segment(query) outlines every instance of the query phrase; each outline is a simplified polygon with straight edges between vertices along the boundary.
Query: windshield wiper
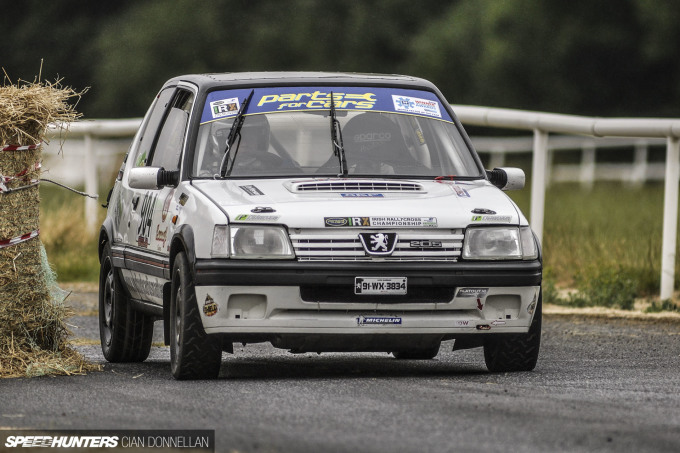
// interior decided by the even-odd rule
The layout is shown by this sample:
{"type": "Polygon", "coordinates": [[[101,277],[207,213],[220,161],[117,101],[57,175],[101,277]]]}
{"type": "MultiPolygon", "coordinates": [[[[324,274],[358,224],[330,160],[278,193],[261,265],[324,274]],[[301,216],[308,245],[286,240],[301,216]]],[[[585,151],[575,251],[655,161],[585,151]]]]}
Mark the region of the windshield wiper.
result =
{"type": "Polygon", "coordinates": [[[220,166],[220,176],[224,177],[230,173],[235,161],[238,150],[238,145],[234,151],[234,154],[232,158],[232,165],[227,172],[227,165],[230,152],[232,147],[236,140],[237,135],[239,138],[239,145],[240,143],[240,133],[244,120],[244,113],[255,91],[251,90],[250,94],[243,101],[236,117],[235,118],[229,133],[227,140],[226,148],[220,166]]]}
{"type": "Polygon", "coordinates": [[[330,95],[330,123],[332,146],[333,153],[338,157],[340,165],[340,173],[338,176],[346,177],[348,173],[341,130],[339,121],[337,119],[334,104],[333,92],[331,90],[330,95]]]}

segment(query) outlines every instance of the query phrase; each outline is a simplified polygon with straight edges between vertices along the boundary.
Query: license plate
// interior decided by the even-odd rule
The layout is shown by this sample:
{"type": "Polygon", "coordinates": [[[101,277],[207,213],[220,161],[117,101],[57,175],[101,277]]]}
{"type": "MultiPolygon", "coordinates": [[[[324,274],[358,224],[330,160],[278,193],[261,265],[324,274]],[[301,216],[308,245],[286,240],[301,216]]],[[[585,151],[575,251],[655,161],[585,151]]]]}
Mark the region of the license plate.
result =
{"type": "Polygon", "coordinates": [[[354,292],[358,295],[403,295],[407,294],[407,277],[355,277],[355,287],[354,292]]]}

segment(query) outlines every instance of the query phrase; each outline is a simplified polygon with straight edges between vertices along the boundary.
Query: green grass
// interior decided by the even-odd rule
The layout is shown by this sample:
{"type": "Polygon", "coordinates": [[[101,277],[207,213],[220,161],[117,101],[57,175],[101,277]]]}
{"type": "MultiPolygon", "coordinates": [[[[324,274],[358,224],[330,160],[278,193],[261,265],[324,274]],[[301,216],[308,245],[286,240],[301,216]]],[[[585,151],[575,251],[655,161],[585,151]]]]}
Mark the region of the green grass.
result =
{"type": "MultiPolygon", "coordinates": [[[[598,183],[592,190],[582,189],[578,184],[561,184],[550,187],[546,194],[543,242],[544,266],[558,286],[574,286],[602,273],[605,268],[625,278],[631,278],[636,281],[640,295],[648,295],[658,291],[660,277],[663,206],[663,186],[659,184],[649,184],[640,188],[632,188],[622,184],[598,183]]],[[[529,209],[530,187],[520,192],[510,192],[511,196],[528,217],[529,209]]]]}
{"type": "MultiPolygon", "coordinates": [[[[619,183],[597,183],[592,190],[583,189],[577,184],[562,184],[550,186],[546,194],[543,248],[546,285],[558,288],[575,288],[578,292],[566,299],[557,297],[557,291],[548,296],[553,298],[552,302],[559,302],[577,306],[602,305],[631,309],[634,298],[658,295],[660,279],[663,207],[663,185],[655,183],[636,188],[619,183]]],[[[530,210],[530,187],[522,191],[509,193],[528,217],[530,210]]]]}
{"type": "MultiPolygon", "coordinates": [[[[638,189],[616,183],[596,183],[592,190],[583,189],[577,184],[562,184],[550,186],[546,194],[543,250],[545,274],[545,297],[547,302],[556,301],[582,306],[601,305],[630,308],[634,298],[657,296],[659,291],[663,208],[663,184],[648,184],[638,189]],[[559,299],[557,295],[560,288],[572,288],[578,290],[571,297],[559,299]]],[[[41,189],[41,237],[47,249],[48,257],[58,276],[59,282],[76,281],[96,281],[99,267],[96,253],[98,228],[94,231],[86,231],[84,216],[84,198],[61,189],[45,185],[41,189]]],[[[508,192],[528,217],[530,212],[530,186],[521,191],[508,192]]],[[[102,221],[106,211],[102,208],[98,211],[102,221]]]]}
{"type": "MultiPolygon", "coordinates": [[[[64,189],[47,184],[42,184],[40,188],[41,203],[40,208],[40,238],[45,246],[50,264],[56,273],[59,282],[82,281],[97,281],[99,273],[99,264],[97,254],[97,244],[100,221],[93,231],[87,231],[84,210],[84,198],[64,189]]],[[[100,208],[98,213],[102,221],[106,213],[104,209],[100,208]]]]}

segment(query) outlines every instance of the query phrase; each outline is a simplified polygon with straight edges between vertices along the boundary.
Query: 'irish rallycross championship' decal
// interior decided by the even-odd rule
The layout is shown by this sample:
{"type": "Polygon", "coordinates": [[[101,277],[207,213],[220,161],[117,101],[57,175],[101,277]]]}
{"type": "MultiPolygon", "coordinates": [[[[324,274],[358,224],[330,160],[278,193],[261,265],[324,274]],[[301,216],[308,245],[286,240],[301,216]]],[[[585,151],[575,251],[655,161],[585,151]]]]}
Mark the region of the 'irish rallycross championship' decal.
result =
{"type": "Polygon", "coordinates": [[[212,118],[216,119],[235,115],[238,113],[240,106],[239,100],[236,96],[235,98],[223,99],[211,102],[210,103],[210,109],[212,113],[212,118]]]}
{"type": "Polygon", "coordinates": [[[324,217],[324,225],[327,227],[433,227],[437,227],[437,217],[324,217]]]}

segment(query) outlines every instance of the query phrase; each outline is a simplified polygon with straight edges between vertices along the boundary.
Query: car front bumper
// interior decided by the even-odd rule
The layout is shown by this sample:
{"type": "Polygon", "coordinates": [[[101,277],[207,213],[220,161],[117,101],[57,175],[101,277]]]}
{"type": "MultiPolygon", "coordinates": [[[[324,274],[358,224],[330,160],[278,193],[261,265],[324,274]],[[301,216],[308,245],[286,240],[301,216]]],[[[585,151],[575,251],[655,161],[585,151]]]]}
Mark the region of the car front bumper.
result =
{"type": "Polygon", "coordinates": [[[453,263],[396,262],[261,262],[226,260],[198,260],[195,266],[195,281],[197,302],[206,332],[228,334],[235,338],[252,334],[275,335],[330,335],[351,336],[434,335],[447,339],[462,334],[498,333],[524,333],[528,331],[539,296],[542,270],[540,261],[453,263]],[[352,294],[356,277],[407,277],[409,291],[418,296],[393,296],[363,297],[352,294]]]}

